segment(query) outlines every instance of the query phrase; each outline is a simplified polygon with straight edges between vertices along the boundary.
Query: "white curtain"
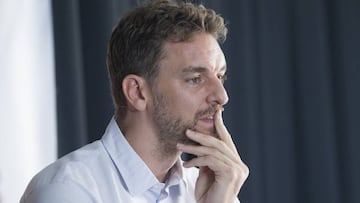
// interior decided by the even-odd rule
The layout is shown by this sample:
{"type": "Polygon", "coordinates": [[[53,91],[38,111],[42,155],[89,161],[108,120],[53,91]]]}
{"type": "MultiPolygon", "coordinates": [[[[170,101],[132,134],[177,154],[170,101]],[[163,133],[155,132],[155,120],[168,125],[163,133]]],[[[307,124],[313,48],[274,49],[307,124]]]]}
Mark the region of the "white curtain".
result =
{"type": "Polygon", "coordinates": [[[36,173],[56,158],[56,117],[55,82],[51,8],[51,0],[0,0],[0,203],[11,203],[18,202],[27,184],[36,173]]]}

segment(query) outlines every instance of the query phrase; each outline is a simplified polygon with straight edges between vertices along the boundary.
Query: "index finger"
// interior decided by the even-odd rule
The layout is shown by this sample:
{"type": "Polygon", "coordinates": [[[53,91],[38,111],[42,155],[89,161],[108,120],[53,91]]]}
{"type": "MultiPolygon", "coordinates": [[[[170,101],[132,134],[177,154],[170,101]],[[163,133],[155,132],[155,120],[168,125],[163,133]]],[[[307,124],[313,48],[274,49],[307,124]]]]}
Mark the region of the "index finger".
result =
{"type": "Polygon", "coordinates": [[[222,113],[222,109],[218,109],[215,114],[215,128],[218,135],[220,139],[226,143],[231,149],[232,151],[237,152],[236,146],[235,145],[233,141],[231,136],[225,126],[223,122],[222,113]]]}

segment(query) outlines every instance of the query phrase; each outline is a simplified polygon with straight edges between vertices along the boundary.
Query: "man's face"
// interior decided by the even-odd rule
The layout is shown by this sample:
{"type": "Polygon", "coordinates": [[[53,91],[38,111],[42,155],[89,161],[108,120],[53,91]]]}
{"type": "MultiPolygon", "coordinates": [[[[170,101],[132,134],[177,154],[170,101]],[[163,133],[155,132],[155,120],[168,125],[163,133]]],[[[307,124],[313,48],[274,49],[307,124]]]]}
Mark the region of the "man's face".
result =
{"type": "Polygon", "coordinates": [[[175,146],[178,142],[183,143],[192,143],[185,135],[185,130],[190,129],[213,136],[216,136],[214,124],[214,114],[216,109],[226,104],[228,100],[227,94],[223,86],[223,81],[225,76],[226,64],[224,55],[215,38],[208,34],[201,33],[193,36],[190,41],[174,43],[167,42],[164,47],[165,57],[161,60],[159,74],[156,80],[155,85],[152,89],[153,95],[153,111],[152,113],[155,124],[159,132],[159,139],[160,143],[171,146],[175,146]]]}

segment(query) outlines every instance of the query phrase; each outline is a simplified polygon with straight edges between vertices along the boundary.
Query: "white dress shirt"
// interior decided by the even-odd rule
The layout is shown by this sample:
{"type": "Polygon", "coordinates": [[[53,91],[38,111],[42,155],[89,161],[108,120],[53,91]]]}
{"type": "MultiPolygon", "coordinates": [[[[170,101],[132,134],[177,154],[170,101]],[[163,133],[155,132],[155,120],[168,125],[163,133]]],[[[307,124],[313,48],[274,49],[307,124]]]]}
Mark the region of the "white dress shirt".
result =
{"type": "MultiPolygon", "coordinates": [[[[171,170],[169,177],[166,183],[159,182],[152,172],[125,139],[114,119],[112,119],[106,130],[101,140],[96,141],[81,148],[63,157],[44,169],[33,178],[22,197],[19,203],[118,203],[168,203],[172,202],[187,203],[195,202],[194,192],[195,184],[198,174],[198,169],[194,168],[183,168],[180,159],[171,170]]],[[[145,140],[143,144],[147,144],[145,140]]]]}

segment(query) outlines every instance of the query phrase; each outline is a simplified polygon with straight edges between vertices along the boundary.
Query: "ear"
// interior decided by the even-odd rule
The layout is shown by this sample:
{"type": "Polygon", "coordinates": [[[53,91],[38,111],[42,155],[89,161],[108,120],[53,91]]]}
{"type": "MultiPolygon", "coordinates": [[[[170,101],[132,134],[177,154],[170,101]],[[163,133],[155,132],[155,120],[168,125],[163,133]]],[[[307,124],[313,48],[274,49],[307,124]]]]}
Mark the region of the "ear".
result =
{"type": "Polygon", "coordinates": [[[131,74],[126,76],[123,80],[122,84],[123,92],[127,100],[128,104],[128,109],[131,111],[142,111],[146,109],[147,99],[147,94],[148,96],[146,85],[147,84],[144,78],[141,77],[137,75],[131,74]]]}

